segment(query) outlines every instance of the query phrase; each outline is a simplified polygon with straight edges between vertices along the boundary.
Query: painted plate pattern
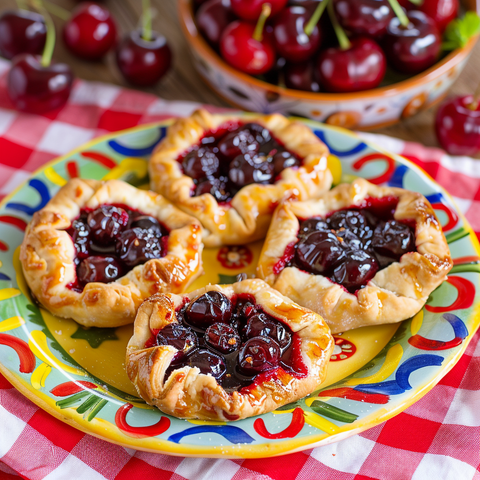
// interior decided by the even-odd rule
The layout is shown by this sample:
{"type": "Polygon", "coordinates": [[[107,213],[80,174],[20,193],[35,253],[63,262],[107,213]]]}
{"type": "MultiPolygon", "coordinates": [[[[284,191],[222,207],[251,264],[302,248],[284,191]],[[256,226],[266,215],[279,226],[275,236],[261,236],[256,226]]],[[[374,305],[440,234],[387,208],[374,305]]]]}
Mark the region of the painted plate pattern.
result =
{"type": "MultiPolygon", "coordinates": [[[[74,177],[101,179],[119,178],[141,187],[148,185],[147,158],[164,134],[169,122],[140,127],[98,139],[47,165],[5,200],[0,207],[0,370],[15,387],[46,411],[81,430],[109,441],[133,448],[189,456],[265,457],[292,452],[336,441],[376,425],[401,412],[431,389],[457,362],[480,323],[479,309],[480,249],[476,237],[445,191],[416,166],[400,157],[381,150],[346,131],[307,121],[307,125],[329,146],[330,150],[341,162],[344,182],[361,176],[377,184],[386,184],[421,192],[430,200],[443,226],[454,260],[454,267],[447,281],[432,293],[425,308],[414,317],[397,325],[362,328],[335,336],[335,347],[326,381],[321,390],[298,402],[254,418],[228,423],[180,420],[163,414],[138,398],[124,371],[125,348],[132,331],[132,325],[114,329],[84,328],[72,321],[59,319],[40,308],[32,301],[21,272],[18,253],[24,230],[34,212],[43,207],[62,185],[74,177]]],[[[211,283],[232,283],[240,272],[254,273],[262,242],[248,245],[206,249],[203,256],[208,273],[195,282],[192,289],[211,283]]]]}

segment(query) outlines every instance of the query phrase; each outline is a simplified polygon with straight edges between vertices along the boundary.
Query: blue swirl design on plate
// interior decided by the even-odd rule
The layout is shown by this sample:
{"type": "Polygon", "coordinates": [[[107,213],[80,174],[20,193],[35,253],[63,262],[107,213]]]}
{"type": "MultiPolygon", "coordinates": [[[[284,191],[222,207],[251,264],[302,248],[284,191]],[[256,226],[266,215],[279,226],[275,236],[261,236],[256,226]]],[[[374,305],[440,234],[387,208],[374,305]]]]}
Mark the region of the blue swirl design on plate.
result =
{"type": "Polygon", "coordinates": [[[237,427],[228,425],[212,426],[207,425],[205,426],[200,426],[192,427],[170,436],[168,440],[178,444],[185,436],[207,433],[214,433],[223,436],[225,439],[234,444],[247,443],[251,443],[255,440],[243,430],[237,427]]]}
{"type": "Polygon", "coordinates": [[[151,154],[156,146],[160,141],[165,136],[167,128],[165,127],[159,127],[159,135],[157,139],[151,144],[145,147],[137,148],[139,147],[130,147],[123,145],[116,140],[112,140],[108,141],[108,145],[116,152],[122,155],[127,156],[135,156],[139,157],[144,156],[151,154]]]}
{"type": "Polygon", "coordinates": [[[34,207],[27,205],[23,203],[19,203],[13,202],[7,203],[6,207],[15,210],[25,213],[31,216],[37,211],[43,208],[47,204],[51,197],[48,188],[44,182],[38,179],[32,178],[27,184],[36,190],[40,196],[40,200],[38,204],[34,207]]]}
{"type": "Polygon", "coordinates": [[[340,157],[344,157],[356,154],[364,150],[368,146],[363,142],[357,143],[354,147],[349,150],[345,150],[343,151],[335,149],[327,140],[324,132],[320,130],[314,130],[315,135],[326,144],[332,154],[340,157]]]}
{"type": "Polygon", "coordinates": [[[394,187],[403,188],[403,182],[405,174],[407,173],[409,169],[406,165],[400,165],[402,164],[396,166],[396,168],[388,183],[389,186],[394,187]]]}

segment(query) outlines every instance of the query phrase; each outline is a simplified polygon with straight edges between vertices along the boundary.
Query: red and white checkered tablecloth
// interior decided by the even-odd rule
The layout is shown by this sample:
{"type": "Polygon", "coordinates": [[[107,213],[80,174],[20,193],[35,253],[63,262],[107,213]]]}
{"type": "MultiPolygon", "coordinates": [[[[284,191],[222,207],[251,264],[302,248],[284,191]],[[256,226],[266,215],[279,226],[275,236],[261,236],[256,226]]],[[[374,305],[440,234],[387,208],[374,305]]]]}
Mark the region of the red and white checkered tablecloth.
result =
{"type": "MultiPolygon", "coordinates": [[[[456,366],[425,397],[396,417],[363,433],[331,445],[271,459],[221,459],[187,458],[140,452],[114,445],[83,433],[50,416],[24,397],[0,375],[0,479],[64,480],[69,479],[102,480],[169,479],[173,480],[314,479],[336,480],[398,479],[431,480],[480,480],[480,332],[478,332],[456,366]]],[[[43,115],[27,115],[15,111],[6,93],[5,79],[8,63],[0,60],[0,199],[27,179],[32,172],[53,158],[63,154],[97,136],[142,124],[191,113],[198,105],[185,102],[168,102],[147,94],[110,85],[77,81],[68,104],[58,113],[43,115]]],[[[426,148],[387,137],[363,134],[388,150],[405,155],[422,167],[451,193],[478,235],[480,231],[480,161],[464,157],[449,157],[439,150],[426,148]]]]}

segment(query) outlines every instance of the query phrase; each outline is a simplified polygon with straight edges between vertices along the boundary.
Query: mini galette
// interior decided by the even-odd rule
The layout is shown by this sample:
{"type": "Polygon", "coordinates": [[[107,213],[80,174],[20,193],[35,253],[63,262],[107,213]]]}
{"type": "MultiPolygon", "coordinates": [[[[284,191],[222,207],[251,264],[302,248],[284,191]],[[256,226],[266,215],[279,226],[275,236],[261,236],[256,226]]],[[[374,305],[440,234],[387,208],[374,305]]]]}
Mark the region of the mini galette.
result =
{"type": "Polygon", "coordinates": [[[163,195],[184,211],[200,220],[204,228],[204,241],[206,246],[217,246],[225,244],[241,244],[263,238],[267,232],[273,211],[281,199],[287,196],[301,200],[317,198],[331,187],[332,175],[327,166],[328,149],[307,126],[299,122],[291,121],[280,115],[252,115],[239,117],[232,115],[212,115],[204,110],[198,110],[189,117],[177,120],[169,129],[167,135],[155,150],[150,161],[151,188],[163,195]]]}
{"type": "Polygon", "coordinates": [[[304,397],[318,388],[326,376],[327,365],[334,346],[328,326],[318,314],[297,305],[257,278],[225,286],[211,285],[183,296],[168,294],[157,294],[146,300],[139,308],[134,327],[134,334],[127,346],[126,365],[127,374],[144,400],[164,412],[180,418],[211,420],[237,420],[271,411],[283,405],[304,397]]]}
{"type": "Polygon", "coordinates": [[[190,283],[202,273],[201,256],[203,246],[201,240],[201,227],[198,221],[182,212],[158,194],[138,189],[121,181],[113,180],[104,182],[89,180],[73,179],[60,189],[44,208],[35,213],[26,230],[20,254],[24,275],[34,298],[50,312],[60,317],[71,318],[84,326],[115,327],[133,322],[138,308],[144,299],[157,292],[183,293],[190,283]]]}
{"type": "Polygon", "coordinates": [[[398,188],[376,186],[363,179],[357,179],[351,184],[341,184],[316,201],[284,203],[277,208],[259,259],[257,275],[292,300],[322,315],[334,334],[362,326],[394,323],[411,317],[422,308],[431,292],[445,280],[452,266],[449,249],[441,227],[430,204],[421,194],[398,188]]]}

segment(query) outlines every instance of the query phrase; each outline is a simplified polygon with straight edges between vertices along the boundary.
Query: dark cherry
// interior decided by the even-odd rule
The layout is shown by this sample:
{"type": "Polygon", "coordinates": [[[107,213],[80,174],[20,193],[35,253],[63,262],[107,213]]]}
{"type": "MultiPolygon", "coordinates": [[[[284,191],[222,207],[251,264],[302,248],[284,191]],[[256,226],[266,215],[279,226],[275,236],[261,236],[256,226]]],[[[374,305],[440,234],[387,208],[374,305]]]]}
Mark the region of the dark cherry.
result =
{"type": "Polygon", "coordinates": [[[227,367],[223,356],[214,353],[209,350],[205,349],[197,349],[193,354],[189,356],[187,365],[191,367],[197,367],[202,374],[209,374],[218,379],[222,377],[226,373],[227,367]]]}
{"type": "Polygon", "coordinates": [[[251,75],[260,75],[269,71],[275,65],[276,54],[273,40],[270,33],[265,30],[262,40],[257,40],[253,38],[256,25],[240,21],[234,21],[227,26],[222,35],[220,42],[220,50],[223,58],[232,66],[241,71],[251,75]]]}
{"type": "Polygon", "coordinates": [[[408,10],[420,10],[435,21],[440,32],[442,34],[448,24],[457,17],[459,6],[459,0],[424,0],[418,4],[415,4],[409,0],[399,0],[399,3],[408,10]]]}
{"type": "Polygon", "coordinates": [[[280,365],[281,349],[277,342],[269,337],[261,336],[259,337],[249,339],[241,348],[238,359],[238,366],[240,373],[251,376],[274,369],[280,365]]]}
{"type": "Polygon", "coordinates": [[[139,228],[134,228],[123,231],[118,237],[116,243],[116,251],[121,261],[127,266],[132,268],[149,260],[161,258],[163,254],[162,242],[157,232],[146,230],[139,228]]]}
{"type": "Polygon", "coordinates": [[[131,84],[142,87],[154,85],[164,76],[171,66],[172,60],[172,53],[165,37],[156,32],[152,32],[152,38],[148,41],[142,38],[141,30],[134,30],[123,37],[116,50],[116,61],[119,69],[126,80],[131,84]]]}
{"type": "Polygon", "coordinates": [[[77,271],[78,280],[80,284],[84,285],[91,282],[99,282],[106,283],[115,281],[120,276],[121,268],[117,260],[114,257],[90,256],[82,260],[79,265],[77,271]]]}
{"type": "Polygon", "coordinates": [[[301,222],[299,228],[298,236],[303,237],[313,232],[318,231],[327,231],[327,232],[331,229],[327,223],[324,219],[312,217],[301,222]]]}
{"type": "Polygon", "coordinates": [[[270,4],[271,8],[271,16],[273,17],[285,7],[287,0],[231,0],[231,5],[232,9],[237,16],[245,20],[253,22],[258,19],[262,11],[263,5],[266,3],[270,4]]]}
{"type": "Polygon", "coordinates": [[[76,256],[80,259],[86,258],[89,254],[90,239],[89,237],[90,233],[90,229],[85,221],[81,219],[77,219],[72,222],[73,233],[72,237],[76,251],[76,256]]]}
{"type": "Polygon", "coordinates": [[[300,160],[288,151],[284,150],[285,151],[279,151],[275,153],[272,157],[272,163],[274,168],[274,172],[275,176],[279,175],[284,169],[292,167],[297,167],[301,164],[300,160]]]}
{"type": "Polygon", "coordinates": [[[201,147],[188,153],[184,158],[182,162],[182,166],[184,173],[195,180],[198,180],[205,177],[214,176],[218,175],[220,167],[220,162],[216,154],[208,147],[201,147]]]}
{"type": "Polygon", "coordinates": [[[231,161],[239,155],[248,153],[253,155],[253,154],[257,153],[260,147],[260,143],[256,139],[256,135],[248,129],[244,128],[229,133],[222,138],[218,144],[218,149],[225,159],[231,161]]]}
{"type": "Polygon", "coordinates": [[[274,177],[274,167],[272,163],[268,162],[266,156],[252,156],[248,154],[243,155],[239,155],[231,162],[230,166],[229,177],[231,181],[236,187],[240,188],[253,183],[270,183],[274,177]]]}
{"type": "Polygon", "coordinates": [[[415,238],[412,230],[409,226],[391,219],[390,221],[379,223],[375,229],[372,241],[371,246],[382,255],[390,257],[397,258],[408,252],[414,251],[415,245],[415,238]]]}
{"type": "Polygon", "coordinates": [[[46,67],[42,66],[40,57],[29,54],[22,54],[14,57],[8,76],[8,94],[17,109],[28,112],[40,114],[60,108],[67,102],[72,86],[74,77],[72,71],[68,65],[60,63],[53,63],[46,67]]]}
{"type": "Polygon", "coordinates": [[[235,306],[235,309],[232,315],[231,325],[238,331],[240,335],[245,336],[245,331],[246,325],[249,318],[256,313],[255,304],[249,300],[239,298],[235,306]]]}
{"type": "Polygon", "coordinates": [[[273,26],[273,35],[275,46],[277,53],[288,61],[294,63],[302,62],[311,58],[319,48],[321,43],[321,35],[318,26],[315,26],[311,34],[307,35],[305,32],[305,28],[312,14],[311,10],[301,6],[293,6],[285,9],[276,17],[273,26]]]}
{"type": "Polygon", "coordinates": [[[437,111],[435,123],[435,129],[437,138],[441,146],[448,152],[453,155],[477,155],[480,151],[480,102],[474,100],[473,96],[469,96],[455,97],[444,102],[437,111]]]}
{"type": "Polygon", "coordinates": [[[77,56],[89,60],[98,60],[104,56],[115,44],[117,36],[117,31],[115,23],[109,11],[106,7],[94,3],[86,2],[79,5],[73,12],[69,20],[65,23],[63,31],[63,39],[68,49],[77,56]]]}
{"type": "Polygon", "coordinates": [[[194,332],[189,328],[177,323],[170,323],[158,332],[156,339],[157,341],[157,345],[170,345],[174,347],[179,351],[173,360],[181,360],[195,349],[198,345],[198,339],[194,332]]]}
{"type": "MultiPolygon", "coordinates": [[[[248,132],[253,137],[254,141],[258,143],[261,147],[272,141],[271,135],[268,129],[259,124],[255,123],[248,123],[239,127],[238,132],[248,132]]],[[[246,151],[241,153],[247,153],[246,151]]]]}
{"type": "Polygon", "coordinates": [[[349,230],[356,235],[360,235],[361,231],[365,230],[368,225],[367,219],[363,212],[355,210],[341,210],[332,214],[328,219],[328,223],[332,229],[337,230],[343,228],[349,230]]]}
{"type": "Polygon", "coordinates": [[[209,326],[205,333],[205,341],[209,346],[222,353],[225,354],[231,353],[239,349],[241,344],[241,339],[236,330],[230,326],[223,323],[216,323],[209,326]]]}
{"type": "MultiPolygon", "coordinates": [[[[339,229],[341,230],[336,231],[336,236],[341,242],[342,248],[349,250],[356,250],[360,249],[369,248],[364,244],[368,242],[363,242],[361,238],[351,231],[344,228],[339,229]]],[[[368,232],[373,236],[373,231],[368,227],[368,232]]],[[[369,238],[368,247],[372,241],[369,238]]],[[[361,232],[358,234],[361,235],[361,232]]]]}
{"type": "Polygon", "coordinates": [[[152,216],[146,215],[140,215],[135,217],[135,219],[130,223],[130,228],[138,228],[146,230],[150,230],[151,232],[161,236],[163,233],[162,228],[158,220],[152,216]]]}
{"type": "Polygon", "coordinates": [[[363,250],[350,250],[347,254],[347,260],[339,264],[335,269],[331,280],[345,287],[348,291],[352,293],[364,286],[374,277],[379,268],[379,264],[375,256],[363,250]]]}
{"type": "Polygon", "coordinates": [[[12,11],[6,10],[0,17],[0,55],[10,60],[19,54],[26,53],[37,55],[42,53],[45,45],[46,37],[46,26],[43,17],[37,13],[25,10],[18,10],[12,11]]]}
{"type": "Polygon", "coordinates": [[[230,0],[209,0],[200,7],[196,14],[196,21],[198,29],[200,32],[212,46],[217,47],[219,44],[221,36],[228,24],[235,20],[235,15],[231,9],[230,0]]]}
{"type": "Polygon", "coordinates": [[[87,221],[94,240],[99,243],[105,245],[109,243],[119,235],[127,226],[129,219],[128,213],[122,208],[109,205],[103,205],[88,214],[87,221]]]}
{"type": "Polygon", "coordinates": [[[301,269],[314,274],[327,274],[339,263],[345,260],[346,256],[344,251],[336,235],[330,232],[322,231],[317,231],[309,234],[299,240],[296,247],[294,260],[296,264],[301,269]]]}
{"type": "Polygon", "coordinates": [[[209,178],[202,181],[197,184],[195,191],[195,197],[207,193],[211,193],[217,201],[221,203],[230,201],[233,197],[232,196],[233,192],[228,188],[228,177],[221,177],[217,178],[209,178]]]}
{"type": "Polygon", "coordinates": [[[396,70],[402,73],[411,74],[416,74],[426,69],[435,63],[439,56],[441,49],[441,37],[436,22],[422,12],[418,11],[408,11],[407,16],[410,22],[407,27],[402,26],[398,18],[394,17],[390,22],[382,44],[388,59],[390,65],[396,70]]]}
{"type": "Polygon", "coordinates": [[[287,329],[282,325],[280,321],[270,318],[265,313],[257,313],[250,317],[247,323],[245,331],[245,336],[248,338],[253,338],[261,336],[269,337],[275,340],[282,349],[287,348],[291,342],[291,336],[287,329]]]}
{"type": "Polygon", "coordinates": [[[318,92],[320,91],[320,86],[316,78],[316,73],[314,63],[310,61],[300,63],[286,65],[284,71],[284,80],[287,88],[299,90],[303,91],[318,92]]]}
{"type": "Polygon", "coordinates": [[[388,0],[334,0],[334,7],[336,15],[342,27],[353,34],[362,35],[366,35],[374,37],[381,37],[386,31],[388,25],[394,14],[389,4],[388,0]]]}
{"type": "Polygon", "coordinates": [[[209,291],[204,294],[189,304],[185,312],[187,321],[191,324],[197,327],[206,329],[211,325],[218,322],[223,323],[229,323],[232,313],[232,305],[230,301],[223,293],[215,291],[209,291]]]}
{"type": "Polygon", "coordinates": [[[331,92],[351,92],[375,88],[380,84],[384,77],[386,69],[386,60],[383,51],[375,41],[369,38],[363,37],[357,37],[352,39],[350,48],[344,49],[337,47],[328,48],[320,53],[317,63],[317,74],[323,88],[331,92]]]}

